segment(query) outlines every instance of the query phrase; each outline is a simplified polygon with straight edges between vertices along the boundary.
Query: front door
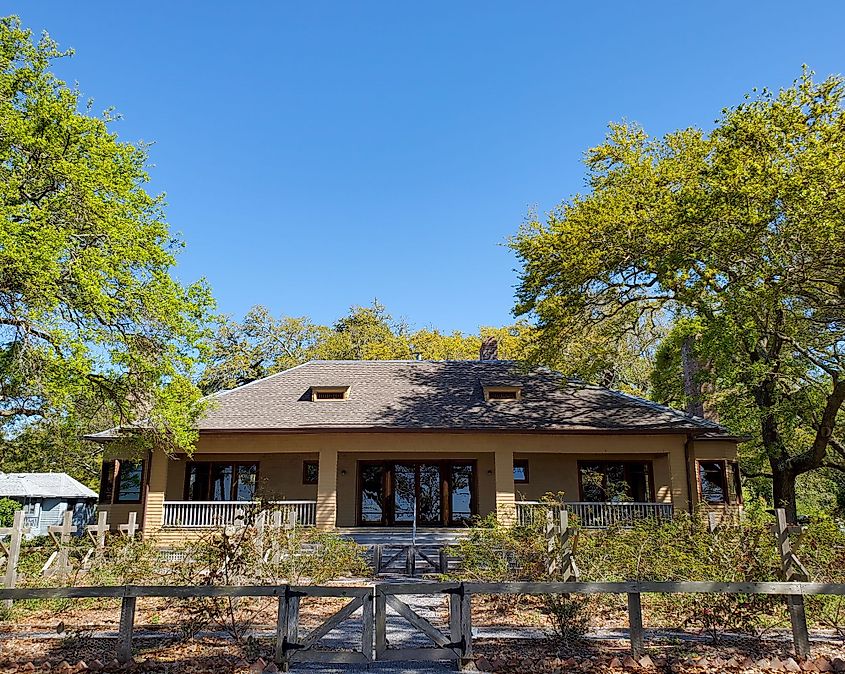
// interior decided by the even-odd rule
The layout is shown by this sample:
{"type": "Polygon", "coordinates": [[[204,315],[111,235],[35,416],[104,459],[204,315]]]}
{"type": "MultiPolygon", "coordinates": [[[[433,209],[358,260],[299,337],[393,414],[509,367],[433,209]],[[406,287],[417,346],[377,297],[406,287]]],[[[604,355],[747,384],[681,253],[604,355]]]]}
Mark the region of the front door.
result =
{"type": "Polygon", "coordinates": [[[358,467],[358,523],[363,526],[382,525],[395,526],[412,525],[415,519],[418,526],[442,526],[463,524],[476,514],[475,481],[475,463],[470,461],[388,462],[361,461],[358,467]]]}

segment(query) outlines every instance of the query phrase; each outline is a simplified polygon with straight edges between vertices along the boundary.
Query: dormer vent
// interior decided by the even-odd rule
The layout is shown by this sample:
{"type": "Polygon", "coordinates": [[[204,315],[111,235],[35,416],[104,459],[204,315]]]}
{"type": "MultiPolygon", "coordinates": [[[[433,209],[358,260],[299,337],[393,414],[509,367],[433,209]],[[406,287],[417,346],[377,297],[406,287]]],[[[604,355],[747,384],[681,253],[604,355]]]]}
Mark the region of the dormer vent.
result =
{"type": "Polygon", "coordinates": [[[522,386],[484,386],[484,396],[486,401],[517,401],[521,400],[522,386]]]}
{"type": "Polygon", "coordinates": [[[349,398],[350,386],[336,386],[332,387],[328,386],[313,386],[311,389],[311,400],[315,402],[318,401],[332,401],[345,400],[349,398]]]}

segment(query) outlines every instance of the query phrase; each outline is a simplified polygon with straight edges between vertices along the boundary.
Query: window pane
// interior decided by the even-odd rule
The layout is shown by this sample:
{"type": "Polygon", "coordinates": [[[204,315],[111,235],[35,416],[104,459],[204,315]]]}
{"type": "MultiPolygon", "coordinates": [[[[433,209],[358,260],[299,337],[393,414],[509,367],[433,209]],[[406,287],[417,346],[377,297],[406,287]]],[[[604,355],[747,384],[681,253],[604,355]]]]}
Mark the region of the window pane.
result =
{"type": "Polygon", "coordinates": [[[453,464],[451,467],[451,490],[450,499],[451,517],[452,521],[457,522],[465,521],[470,519],[472,515],[472,496],[473,466],[470,464],[453,464]]]}
{"type": "Polygon", "coordinates": [[[726,502],[726,483],[723,463],[714,461],[712,462],[699,462],[699,471],[702,497],[704,501],[708,503],[721,504],[726,502]]]}
{"type": "Polygon", "coordinates": [[[111,503],[114,491],[114,477],[115,461],[104,461],[102,465],[100,487],[100,503],[107,504],[111,503]]]}
{"type": "Polygon", "coordinates": [[[581,481],[582,493],[583,500],[589,502],[600,502],[605,501],[604,476],[603,466],[598,463],[583,463],[579,465],[581,481]]]}
{"type": "Polygon", "coordinates": [[[210,464],[203,462],[191,462],[186,466],[187,477],[186,500],[193,501],[202,501],[209,500],[208,495],[209,476],[210,464]]]}
{"type": "Polygon", "coordinates": [[[528,482],[528,462],[521,460],[514,462],[513,473],[514,482],[524,483],[528,482]]]}
{"type": "Polygon", "coordinates": [[[214,463],[212,465],[211,500],[216,501],[227,501],[231,499],[232,490],[233,468],[232,464],[222,464],[214,463]]]}
{"type": "Polygon", "coordinates": [[[441,514],[442,508],[442,486],[440,464],[422,464],[418,466],[419,476],[419,500],[417,510],[417,518],[419,522],[428,523],[443,523],[441,514]]]}
{"type": "Polygon", "coordinates": [[[123,460],[119,462],[118,473],[118,489],[116,502],[127,502],[140,501],[141,497],[143,466],[143,461],[138,461],[123,460]]]}
{"type": "Polygon", "coordinates": [[[384,490],[383,485],[384,465],[361,465],[360,473],[361,495],[361,521],[367,523],[379,523],[383,521],[384,507],[384,490]]]}
{"type": "Polygon", "coordinates": [[[735,501],[737,503],[742,503],[743,500],[742,495],[742,489],[740,469],[738,463],[735,462],[731,464],[732,466],[732,479],[735,501]]]}
{"type": "Polygon", "coordinates": [[[313,485],[318,484],[319,470],[319,461],[305,461],[303,464],[303,484],[313,485]]]}
{"type": "Polygon", "coordinates": [[[625,463],[607,463],[604,465],[606,477],[605,496],[605,500],[613,502],[623,502],[632,500],[629,493],[629,485],[626,479],[625,463]]]}
{"type": "Polygon", "coordinates": [[[653,497],[651,493],[650,464],[646,463],[632,463],[628,465],[628,483],[629,489],[628,494],[633,501],[640,502],[653,502],[653,497]]]}
{"type": "Polygon", "coordinates": [[[407,465],[397,464],[394,469],[394,520],[397,522],[405,522],[409,523],[413,522],[416,502],[416,471],[413,465],[407,465]]]}
{"type": "Polygon", "coordinates": [[[236,500],[241,501],[250,501],[254,500],[256,489],[256,483],[258,464],[242,464],[237,466],[236,500]]]}

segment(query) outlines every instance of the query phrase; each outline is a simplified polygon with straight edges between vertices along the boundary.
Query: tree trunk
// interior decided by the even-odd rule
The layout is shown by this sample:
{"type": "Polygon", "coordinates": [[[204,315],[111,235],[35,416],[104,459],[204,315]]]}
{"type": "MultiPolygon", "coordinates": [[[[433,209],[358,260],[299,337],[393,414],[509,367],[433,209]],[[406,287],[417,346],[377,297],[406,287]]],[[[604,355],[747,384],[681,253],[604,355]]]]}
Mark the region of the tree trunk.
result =
{"type": "Polygon", "coordinates": [[[793,470],[785,469],[773,460],[771,463],[773,480],[772,481],[774,508],[785,508],[787,519],[789,523],[793,524],[797,523],[796,484],[797,475],[793,470]]]}

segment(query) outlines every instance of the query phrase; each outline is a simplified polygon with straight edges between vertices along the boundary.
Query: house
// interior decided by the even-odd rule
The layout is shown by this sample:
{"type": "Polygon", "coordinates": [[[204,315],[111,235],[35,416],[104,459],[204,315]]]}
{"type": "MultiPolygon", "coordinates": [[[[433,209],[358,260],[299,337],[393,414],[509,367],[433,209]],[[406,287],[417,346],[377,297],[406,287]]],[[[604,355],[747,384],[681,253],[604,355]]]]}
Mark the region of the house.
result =
{"type": "Polygon", "coordinates": [[[48,526],[61,524],[65,511],[71,511],[73,524],[77,526],[79,536],[84,532],[84,526],[91,521],[98,496],[96,492],[65,473],[0,473],[0,498],[10,498],[19,502],[24,512],[24,523],[30,530],[27,537],[44,536],[48,535],[48,526]]]}
{"type": "Polygon", "coordinates": [[[168,457],[155,451],[142,458],[123,456],[108,447],[121,432],[115,428],[89,437],[107,445],[99,504],[115,527],[135,511],[144,528],[165,545],[185,538],[189,531],[232,521],[244,504],[255,499],[284,503],[296,511],[300,524],[344,530],[409,527],[458,527],[492,512],[503,521],[526,521],[543,494],[562,492],[567,505],[590,527],[634,516],[665,516],[702,505],[722,511],[740,504],[735,437],[718,424],[612,390],[567,379],[545,368],[523,369],[518,363],[487,358],[476,361],[313,361],[212,396],[210,408],[198,422],[199,440],[193,455],[168,457]]]}

